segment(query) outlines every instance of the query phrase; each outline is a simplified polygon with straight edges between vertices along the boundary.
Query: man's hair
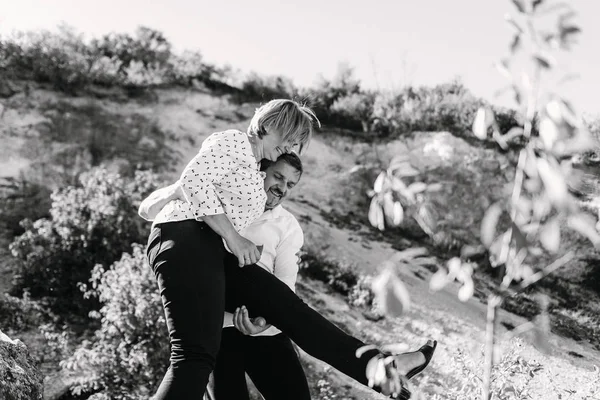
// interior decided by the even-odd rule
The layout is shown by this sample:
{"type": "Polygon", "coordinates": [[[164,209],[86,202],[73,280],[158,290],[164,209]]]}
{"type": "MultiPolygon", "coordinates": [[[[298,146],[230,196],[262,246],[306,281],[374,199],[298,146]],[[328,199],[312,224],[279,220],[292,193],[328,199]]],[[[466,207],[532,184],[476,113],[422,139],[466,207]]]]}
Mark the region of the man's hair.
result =
{"type": "Polygon", "coordinates": [[[301,176],[303,172],[303,165],[301,160],[297,154],[293,153],[284,153],[278,157],[278,159],[274,162],[265,158],[261,162],[260,170],[265,172],[268,168],[276,163],[281,161],[286,163],[298,171],[301,176]]]}
{"type": "Polygon", "coordinates": [[[314,125],[321,126],[320,122],[313,111],[310,108],[295,101],[287,99],[276,99],[268,102],[257,109],[251,121],[248,129],[248,133],[262,138],[267,133],[267,129],[271,128],[280,131],[284,139],[298,144],[298,148],[299,154],[307,146],[314,131],[314,125]]]}

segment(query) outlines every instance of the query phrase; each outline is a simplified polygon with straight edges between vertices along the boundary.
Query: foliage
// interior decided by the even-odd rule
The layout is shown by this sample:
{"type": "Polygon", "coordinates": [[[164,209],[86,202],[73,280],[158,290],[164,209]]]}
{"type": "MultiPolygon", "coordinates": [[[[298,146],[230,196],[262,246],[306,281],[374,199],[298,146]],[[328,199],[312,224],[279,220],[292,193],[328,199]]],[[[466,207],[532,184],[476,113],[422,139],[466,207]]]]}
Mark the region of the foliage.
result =
{"type": "MultiPolygon", "coordinates": [[[[492,107],[483,105],[474,113],[460,112],[466,118],[475,117],[471,128],[478,139],[487,140],[490,135],[503,149],[507,149],[510,142],[518,139],[522,141],[515,177],[505,197],[488,209],[481,223],[481,242],[489,249],[491,266],[502,267],[503,281],[488,300],[488,324],[482,377],[476,387],[481,390],[481,397],[487,400],[495,396],[493,382],[498,380],[494,374],[495,330],[498,308],[504,299],[514,293],[514,286],[518,285],[517,290],[523,290],[573,259],[572,251],[558,258],[561,250],[561,231],[567,227],[585,236],[596,246],[600,246],[600,235],[596,229],[596,219],[581,209],[578,202],[568,189],[568,184],[582,178],[571,166],[576,155],[596,148],[597,143],[576,115],[571,105],[547,83],[543,84],[542,78],[556,73],[556,53],[570,49],[573,38],[580,30],[571,20],[574,14],[567,4],[552,5],[547,1],[513,0],[520,19],[507,18],[508,23],[516,30],[510,47],[511,55],[500,62],[497,67],[509,80],[508,90],[512,91],[517,102],[522,126],[510,126],[504,118],[501,125],[492,107]],[[558,12],[555,30],[550,32],[536,27],[538,15],[558,12]],[[503,214],[508,218],[509,224],[499,234],[496,229],[503,214]],[[554,262],[543,268],[538,267],[542,256],[555,257],[554,262]],[[518,83],[516,77],[527,76],[518,83]]],[[[373,225],[383,230],[386,225],[394,226],[402,223],[403,209],[401,201],[415,195],[396,175],[403,177],[411,174],[410,167],[401,157],[401,165],[409,172],[394,174],[396,160],[375,181],[369,219],[373,225]]],[[[472,279],[473,265],[454,257],[447,263],[447,269],[441,269],[431,278],[430,287],[438,290],[455,279],[462,283],[458,298],[465,302],[474,294],[474,284],[472,279]]],[[[535,320],[515,329],[516,331],[535,330],[538,348],[544,348],[545,336],[549,330],[548,301],[544,299],[541,304],[542,312],[535,320]]],[[[448,125],[465,126],[465,121],[447,119],[454,114],[444,105],[427,115],[435,115],[434,121],[445,121],[448,125]]],[[[402,298],[393,285],[374,285],[376,298],[402,298]]],[[[435,226],[424,222],[423,227],[430,228],[428,233],[433,236],[435,226]]],[[[427,185],[419,183],[420,192],[427,190],[427,185]]],[[[465,95],[457,88],[453,88],[459,97],[465,95]]],[[[386,269],[381,276],[390,276],[390,270],[386,269]]],[[[506,398],[501,392],[496,398],[506,398]]]]}
{"type": "MultiPolygon", "coordinates": [[[[501,400],[513,400],[531,398],[529,394],[531,388],[529,384],[544,367],[538,362],[526,360],[520,353],[523,345],[521,340],[516,340],[501,357],[494,367],[494,379],[492,389],[492,395],[501,400]]],[[[445,399],[462,400],[481,398],[482,394],[481,379],[478,372],[483,368],[484,356],[482,347],[475,356],[466,354],[464,350],[456,349],[452,357],[457,369],[462,378],[464,385],[449,385],[444,397],[445,399]]],[[[442,397],[434,396],[436,400],[442,397]]]]}
{"type": "Polygon", "coordinates": [[[89,279],[91,270],[96,264],[109,265],[128,249],[131,243],[141,243],[146,239],[148,227],[137,218],[137,208],[142,199],[156,186],[156,177],[148,172],[137,172],[132,180],[101,168],[97,168],[81,176],[79,185],[56,190],[52,195],[52,205],[49,218],[40,219],[34,222],[27,220],[23,221],[25,233],[15,239],[10,247],[18,271],[13,292],[20,295],[26,288],[33,298],[48,298],[52,307],[58,314],[65,315],[72,313],[83,316],[94,306],[94,302],[84,301],[77,285],[89,279]]]}
{"type": "Polygon", "coordinates": [[[110,86],[148,87],[167,84],[180,84],[191,85],[193,79],[207,80],[222,79],[226,71],[204,61],[198,52],[188,52],[181,55],[174,54],[170,43],[161,32],[142,26],[137,29],[134,35],[119,33],[112,33],[87,41],[71,28],[63,25],[59,27],[58,32],[46,31],[21,33],[0,39],[0,68],[7,77],[14,79],[28,79],[44,83],[49,83],[59,90],[74,93],[91,85],[110,86]]]}
{"type": "Polygon", "coordinates": [[[371,128],[371,121],[373,117],[373,110],[376,93],[370,92],[357,92],[339,98],[335,100],[330,109],[333,114],[337,114],[344,123],[344,127],[357,130],[361,129],[366,134],[371,128]]]}
{"type": "Polygon", "coordinates": [[[22,297],[17,297],[6,294],[0,299],[0,325],[4,331],[11,331],[22,332],[35,327],[45,320],[50,319],[50,315],[45,311],[43,306],[39,303],[31,300],[28,292],[24,292],[22,297]]]}
{"type": "Polygon", "coordinates": [[[7,232],[10,238],[24,233],[20,222],[26,218],[37,219],[49,216],[50,202],[50,192],[45,186],[27,181],[23,179],[9,178],[5,178],[4,183],[0,183],[0,232],[7,232]]]}
{"type": "Polygon", "coordinates": [[[242,82],[240,95],[238,97],[237,101],[262,102],[264,103],[272,99],[279,98],[291,98],[295,96],[298,91],[290,79],[283,76],[262,76],[256,73],[250,73],[242,82]]]}
{"type": "Polygon", "coordinates": [[[143,245],[134,244],[131,253],[124,253],[121,258],[108,268],[98,265],[92,270],[89,282],[84,288],[84,295],[98,300],[102,305],[100,309],[94,316],[100,320],[101,327],[96,331],[93,339],[82,343],[69,358],[60,363],[63,368],[84,373],[72,389],[73,394],[92,393],[96,396],[118,400],[148,398],[154,391],[167,367],[169,355],[168,336],[159,292],[151,268],[146,264],[143,245]]]}

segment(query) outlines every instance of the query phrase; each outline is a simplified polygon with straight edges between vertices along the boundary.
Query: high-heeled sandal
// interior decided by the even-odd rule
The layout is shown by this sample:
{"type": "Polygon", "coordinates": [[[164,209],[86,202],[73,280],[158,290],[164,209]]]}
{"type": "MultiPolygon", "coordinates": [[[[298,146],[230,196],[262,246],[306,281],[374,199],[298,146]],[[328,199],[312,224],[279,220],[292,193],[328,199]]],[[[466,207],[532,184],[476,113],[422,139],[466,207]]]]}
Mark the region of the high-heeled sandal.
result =
{"type": "Polygon", "coordinates": [[[421,372],[427,367],[431,360],[437,346],[437,341],[434,339],[432,344],[429,344],[430,340],[429,342],[418,350],[417,351],[422,353],[425,358],[426,362],[418,367],[414,368],[405,375],[407,380],[412,378],[421,372]]]}

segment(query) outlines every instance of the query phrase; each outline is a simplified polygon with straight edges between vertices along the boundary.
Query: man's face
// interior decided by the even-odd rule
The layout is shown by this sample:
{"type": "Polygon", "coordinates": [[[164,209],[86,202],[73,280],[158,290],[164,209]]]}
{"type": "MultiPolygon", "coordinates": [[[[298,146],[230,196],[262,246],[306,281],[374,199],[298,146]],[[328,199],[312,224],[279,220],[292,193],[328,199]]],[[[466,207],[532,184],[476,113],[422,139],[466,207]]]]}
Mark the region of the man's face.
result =
{"type": "Polygon", "coordinates": [[[266,176],[264,182],[264,187],[267,195],[266,210],[271,209],[277,206],[287,195],[292,188],[296,185],[299,180],[301,175],[298,170],[291,166],[286,162],[280,160],[266,169],[266,176]]]}

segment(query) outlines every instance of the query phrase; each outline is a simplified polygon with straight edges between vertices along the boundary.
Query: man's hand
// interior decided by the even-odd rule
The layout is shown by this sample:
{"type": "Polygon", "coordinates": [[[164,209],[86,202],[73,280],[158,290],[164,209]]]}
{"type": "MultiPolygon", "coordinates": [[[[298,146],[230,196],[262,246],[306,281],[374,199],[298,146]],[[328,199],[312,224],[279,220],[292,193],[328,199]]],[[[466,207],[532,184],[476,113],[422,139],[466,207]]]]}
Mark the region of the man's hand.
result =
{"type": "Polygon", "coordinates": [[[248,312],[245,306],[240,307],[242,308],[237,308],[235,312],[233,317],[233,321],[235,328],[242,333],[246,335],[253,335],[261,333],[271,327],[271,325],[266,323],[266,321],[264,318],[260,317],[249,319],[248,312]]]}

